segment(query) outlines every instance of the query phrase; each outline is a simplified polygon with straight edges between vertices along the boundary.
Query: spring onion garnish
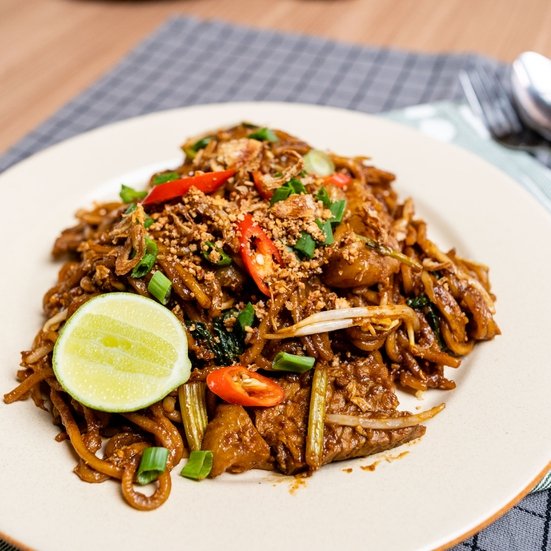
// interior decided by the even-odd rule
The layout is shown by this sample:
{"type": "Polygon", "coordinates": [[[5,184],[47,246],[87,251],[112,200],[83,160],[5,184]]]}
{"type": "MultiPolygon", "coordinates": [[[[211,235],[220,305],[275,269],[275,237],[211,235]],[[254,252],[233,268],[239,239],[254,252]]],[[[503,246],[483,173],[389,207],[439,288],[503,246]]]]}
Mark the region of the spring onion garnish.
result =
{"type": "Polygon", "coordinates": [[[133,202],[138,201],[146,197],[148,193],[147,191],[138,191],[131,187],[126,185],[122,184],[121,189],[119,193],[121,200],[125,203],[129,203],[133,202]]]}
{"type": "Polygon", "coordinates": [[[274,358],[272,364],[272,369],[278,371],[285,371],[297,373],[303,373],[311,369],[314,365],[316,360],[314,357],[297,355],[285,352],[278,352],[274,358]]]}
{"type": "Polygon", "coordinates": [[[322,187],[318,192],[316,196],[317,199],[322,202],[325,208],[329,209],[332,215],[330,222],[335,225],[341,222],[343,218],[344,213],[346,206],[346,199],[339,200],[332,202],[326,189],[327,188],[322,187]]]}
{"type": "Polygon", "coordinates": [[[271,129],[267,128],[261,128],[246,136],[250,139],[253,139],[261,141],[277,142],[278,138],[275,133],[271,129]]]}
{"type": "Polygon", "coordinates": [[[362,235],[356,234],[356,237],[362,241],[369,248],[384,256],[388,256],[397,260],[411,267],[419,270],[423,269],[421,264],[415,260],[392,248],[382,244],[368,237],[362,235]]]}
{"type": "Polygon", "coordinates": [[[168,449],[163,447],[148,447],[143,452],[136,476],[136,482],[141,485],[146,485],[156,480],[165,470],[168,457],[168,449]]]}
{"type": "Polygon", "coordinates": [[[189,382],[180,386],[178,390],[178,394],[184,429],[187,441],[192,451],[200,450],[205,429],[207,425],[206,392],[206,384],[203,382],[189,382]]]}
{"type": "Polygon", "coordinates": [[[156,260],[158,248],[155,242],[147,237],[145,239],[146,246],[144,255],[140,261],[133,269],[131,273],[131,277],[136,278],[141,278],[145,276],[152,268],[156,260]]]}
{"type": "Polygon", "coordinates": [[[213,455],[212,451],[204,450],[195,450],[190,453],[188,461],[180,473],[181,476],[195,480],[202,480],[208,476],[212,468],[213,462],[213,455]]]}
{"type": "Polygon", "coordinates": [[[334,241],[332,226],[332,221],[330,220],[321,221],[319,218],[315,222],[323,233],[324,237],[322,244],[327,245],[331,245],[334,241]]]}
{"type": "Polygon", "coordinates": [[[305,460],[308,466],[313,469],[317,469],[321,467],[323,455],[324,429],[326,401],[326,395],[328,384],[328,374],[326,366],[320,365],[315,368],[312,380],[307,436],[306,445],[305,460]]]}
{"type": "Polygon", "coordinates": [[[244,332],[246,327],[252,327],[254,321],[255,315],[255,311],[253,305],[249,302],[241,312],[237,316],[237,321],[241,327],[244,332]]]}
{"type": "Polygon", "coordinates": [[[126,215],[130,214],[136,210],[137,206],[137,204],[135,203],[131,203],[126,209],[124,212],[125,216],[126,215]]]}
{"type": "Polygon", "coordinates": [[[171,172],[166,172],[155,175],[152,179],[152,185],[158,185],[181,178],[181,174],[175,171],[169,171],[171,172]]]}
{"type": "Polygon", "coordinates": [[[325,187],[321,187],[316,196],[317,199],[322,202],[325,208],[329,209],[331,206],[333,204],[325,187]]]}
{"type": "Polygon", "coordinates": [[[302,232],[300,237],[294,246],[294,249],[303,255],[310,259],[313,257],[316,246],[315,242],[311,235],[305,232],[302,232]]]}
{"type": "Polygon", "coordinates": [[[280,201],[287,199],[290,195],[295,194],[299,194],[306,193],[307,190],[300,180],[296,178],[293,178],[278,188],[274,190],[273,194],[270,201],[270,206],[280,201]]]}
{"type": "Polygon", "coordinates": [[[153,275],[148,285],[148,289],[149,293],[155,297],[161,304],[166,305],[169,299],[172,285],[171,281],[160,271],[156,271],[153,275]]]}
{"type": "Polygon", "coordinates": [[[340,223],[342,220],[346,206],[346,200],[342,199],[344,200],[339,200],[334,202],[330,205],[329,209],[333,215],[331,221],[333,223],[340,223]]]}
{"type": "Polygon", "coordinates": [[[335,166],[329,155],[325,152],[317,149],[312,149],[303,157],[304,167],[307,173],[323,177],[331,175],[335,172],[335,166]]]}
{"type": "Polygon", "coordinates": [[[203,243],[201,249],[201,253],[204,258],[212,264],[220,267],[228,265],[232,263],[232,258],[224,252],[222,248],[217,246],[209,240],[203,243]]]}
{"type": "Polygon", "coordinates": [[[325,423],[355,427],[360,426],[367,429],[386,430],[404,428],[418,425],[427,420],[432,418],[442,411],[445,407],[444,403],[423,412],[416,414],[412,414],[404,416],[379,418],[375,417],[370,417],[336,414],[328,414],[325,419],[325,423]]]}
{"type": "Polygon", "coordinates": [[[153,218],[149,217],[147,217],[144,221],[144,228],[147,229],[155,222],[153,218]]]}
{"type": "Polygon", "coordinates": [[[198,151],[205,148],[213,139],[210,135],[205,137],[198,140],[192,145],[188,147],[184,148],[184,152],[189,159],[193,159],[198,151]]]}

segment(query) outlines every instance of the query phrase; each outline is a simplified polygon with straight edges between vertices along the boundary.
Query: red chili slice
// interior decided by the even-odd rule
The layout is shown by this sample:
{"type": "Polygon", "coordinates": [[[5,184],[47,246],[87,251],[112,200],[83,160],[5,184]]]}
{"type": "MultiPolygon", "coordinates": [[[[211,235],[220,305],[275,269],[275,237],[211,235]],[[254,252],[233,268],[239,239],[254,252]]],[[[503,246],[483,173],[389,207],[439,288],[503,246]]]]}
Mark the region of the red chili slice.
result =
{"type": "Polygon", "coordinates": [[[352,181],[352,177],[345,173],[341,172],[336,172],[329,176],[325,179],[326,183],[334,185],[341,188],[345,187],[352,181]]]}
{"type": "Polygon", "coordinates": [[[233,168],[226,171],[212,172],[170,181],[166,183],[155,186],[144,199],[142,202],[143,205],[165,202],[175,198],[180,197],[189,191],[193,186],[207,194],[214,192],[224,184],[236,172],[233,168]]]}
{"type": "Polygon", "coordinates": [[[259,171],[254,171],[253,174],[253,181],[256,189],[260,196],[265,200],[270,200],[273,194],[273,191],[267,188],[264,183],[262,177],[262,173],[259,171]]]}
{"type": "Polygon", "coordinates": [[[277,263],[282,264],[282,260],[279,251],[275,245],[260,226],[254,222],[251,214],[246,214],[244,218],[238,225],[241,256],[247,270],[255,282],[261,292],[267,296],[271,296],[270,291],[265,281],[267,277],[273,273],[274,267],[274,259],[277,263]]]}
{"type": "Polygon", "coordinates": [[[284,398],[284,390],[280,385],[271,379],[249,370],[244,367],[239,365],[235,365],[218,369],[209,373],[206,380],[208,388],[215,394],[228,403],[245,406],[256,406],[267,407],[274,406],[282,402],[284,398]]]}

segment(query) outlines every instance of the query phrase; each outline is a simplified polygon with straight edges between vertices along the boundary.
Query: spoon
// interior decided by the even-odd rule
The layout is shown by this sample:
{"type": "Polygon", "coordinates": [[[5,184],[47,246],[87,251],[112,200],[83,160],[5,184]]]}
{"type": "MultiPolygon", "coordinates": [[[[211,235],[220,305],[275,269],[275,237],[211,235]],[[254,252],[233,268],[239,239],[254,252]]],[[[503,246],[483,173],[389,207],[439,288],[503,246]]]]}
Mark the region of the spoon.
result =
{"type": "Polygon", "coordinates": [[[513,94],[522,119],[527,125],[535,130],[547,139],[551,141],[551,59],[535,52],[524,52],[513,63],[511,74],[511,81],[513,94]]]}

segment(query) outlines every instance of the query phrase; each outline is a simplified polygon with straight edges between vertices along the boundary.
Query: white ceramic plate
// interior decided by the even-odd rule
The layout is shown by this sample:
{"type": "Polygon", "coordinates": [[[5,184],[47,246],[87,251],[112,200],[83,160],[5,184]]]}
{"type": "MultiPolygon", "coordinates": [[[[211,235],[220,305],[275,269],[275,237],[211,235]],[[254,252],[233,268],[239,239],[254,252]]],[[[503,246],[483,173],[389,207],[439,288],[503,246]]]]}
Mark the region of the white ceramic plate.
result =
{"type": "Polygon", "coordinates": [[[428,424],[427,435],[400,460],[380,463],[374,471],[360,469],[373,461],[365,459],[326,466],[293,493],[288,479],[259,471],[195,483],[180,478],[173,470],[173,489],[168,503],[150,513],[136,512],[122,501],[117,483],[84,484],[71,472],[75,461],[67,445],[54,442],[55,429],[48,416],[29,401],[0,407],[1,462],[0,477],[0,535],[42,550],[135,548],[248,549],[346,549],[403,550],[436,548],[466,536],[517,500],[542,473],[551,458],[550,385],[547,334],[551,326],[551,257],[549,253],[551,218],[523,189],[498,170],[461,149],[435,142],[407,128],[377,118],[341,110],[300,105],[245,103],[196,107],[155,114],[123,122],[79,136],[30,158],[0,177],[3,207],[2,323],[0,389],[5,393],[14,386],[20,351],[28,348],[41,322],[41,296],[54,281],[58,266],[50,261],[49,252],[57,233],[72,222],[72,213],[95,196],[117,189],[119,181],[131,181],[179,155],[178,145],[190,135],[244,120],[285,129],[318,146],[346,154],[370,154],[375,164],[398,174],[398,191],[414,197],[419,215],[429,222],[429,235],[445,248],[455,245],[462,255],[490,264],[502,336],[478,347],[455,374],[459,389],[450,393],[432,391],[420,405],[424,408],[446,400],[447,409],[428,424]]]}

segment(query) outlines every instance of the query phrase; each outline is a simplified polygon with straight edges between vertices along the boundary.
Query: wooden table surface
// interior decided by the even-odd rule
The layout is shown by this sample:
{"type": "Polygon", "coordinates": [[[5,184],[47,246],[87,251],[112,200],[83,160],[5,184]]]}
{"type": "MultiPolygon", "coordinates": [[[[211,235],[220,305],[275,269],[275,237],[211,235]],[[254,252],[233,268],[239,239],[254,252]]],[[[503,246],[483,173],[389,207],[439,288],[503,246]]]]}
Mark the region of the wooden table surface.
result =
{"type": "Polygon", "coordinates": [[[551,0],[179,0],[136,1],[126,0],[0,0],[0,153],[16,142],[28,132],[103,74],[140,41],[171,15],[182,14],[205,18],[213,18],[251,26],[303,33],[367,45],[381,45],[427,52],[478,52],[506,61],[511,61],[523,50],[535,50],[551,57],[551,0]]]}

